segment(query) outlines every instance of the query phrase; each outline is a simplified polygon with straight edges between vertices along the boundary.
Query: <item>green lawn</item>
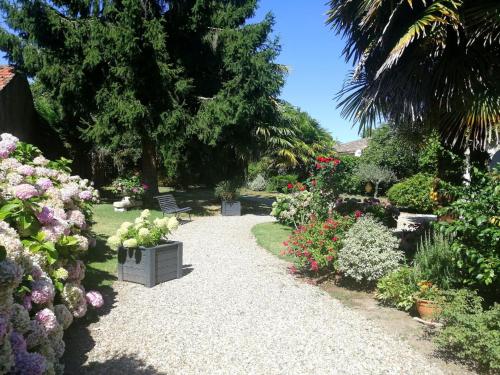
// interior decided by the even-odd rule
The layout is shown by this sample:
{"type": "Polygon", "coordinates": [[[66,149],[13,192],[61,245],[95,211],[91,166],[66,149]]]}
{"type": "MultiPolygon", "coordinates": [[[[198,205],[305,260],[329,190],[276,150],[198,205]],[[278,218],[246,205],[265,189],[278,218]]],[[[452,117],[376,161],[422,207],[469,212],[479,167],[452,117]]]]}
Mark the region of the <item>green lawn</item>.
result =
{"type": "Polygon", "coordinates": [[[273,254],[278,257],[287,261],[292,262],[293,258],[287,255],[280,255],[280,252],[284,249],[283,242],[287,240],[292,233],[292,228],[278,223],[263,223],[255,225],[252,229],[252,233],[255,237],[259,245],[273,254]]]}

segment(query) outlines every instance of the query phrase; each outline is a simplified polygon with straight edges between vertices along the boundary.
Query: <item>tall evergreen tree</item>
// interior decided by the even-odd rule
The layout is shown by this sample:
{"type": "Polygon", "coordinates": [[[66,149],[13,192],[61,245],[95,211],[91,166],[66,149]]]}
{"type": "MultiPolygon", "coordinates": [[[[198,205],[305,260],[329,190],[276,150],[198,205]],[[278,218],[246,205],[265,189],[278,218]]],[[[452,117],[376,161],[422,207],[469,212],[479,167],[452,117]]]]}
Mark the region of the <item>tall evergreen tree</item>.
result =
{"type": "Polygon", "coordinates": [[[277,44],[268,38],[274,20],[269,16],[261,23],[250,25],[245,24],[256,8],[256,0],[176,0],[164,1],[150,0],[102,1],[60,0],[56,2],[45,0],[32,2],[0,0],[0,6],[9,28],[0,31],[0,49],[5,51],[10,61],[35,78],[45,99],[50,101],[59,117],[56,126],[64,139],[73,149],[78,149],[79,163],[92,150],[99,150],[100,154],[111,155],[116,162],[133,161],[138,157],[144,182],[149,185],[151,196],[157,192],[158,162],[162,161],[168,166],[173,166],[191,144],[215,146],[225,144],[233,155],[246,154],[253,128],[273,117],[276,110],[271,99],[278,94],[283,81],[283,71],[273,62],[279,50],[277,44]]]}

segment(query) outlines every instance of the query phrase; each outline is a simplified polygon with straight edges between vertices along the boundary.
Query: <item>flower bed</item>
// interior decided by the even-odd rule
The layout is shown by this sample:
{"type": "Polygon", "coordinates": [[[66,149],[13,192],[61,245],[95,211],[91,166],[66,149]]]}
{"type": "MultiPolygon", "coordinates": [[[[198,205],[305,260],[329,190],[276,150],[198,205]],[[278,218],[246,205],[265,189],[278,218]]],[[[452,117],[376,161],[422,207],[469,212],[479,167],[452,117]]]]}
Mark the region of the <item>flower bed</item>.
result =
{"type": "Polygon", "coordinates": [[[39,374],[63,373],[63,367],[58,361],[64,352],[63,330],[69,327],[73,319],[84,316],[89,306],[100,307],[104,301],[98,292],[86,292],[82,284],[85,274],[85,264],[79,259],[94,242],[90,235],[91,205],[99,196],[89,181],[70,175],[69,160],[48,161],[36,147],[22,143],[10,134],[2,134],[0,142],[0,348],[0,373],[39,374]]]}

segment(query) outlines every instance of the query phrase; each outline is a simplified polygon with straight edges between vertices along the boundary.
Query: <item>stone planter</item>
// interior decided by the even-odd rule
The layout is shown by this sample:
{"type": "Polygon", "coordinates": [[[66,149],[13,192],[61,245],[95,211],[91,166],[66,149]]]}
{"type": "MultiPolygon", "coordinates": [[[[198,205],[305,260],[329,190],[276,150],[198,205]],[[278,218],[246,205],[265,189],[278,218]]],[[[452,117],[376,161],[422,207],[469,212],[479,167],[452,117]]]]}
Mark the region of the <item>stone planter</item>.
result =
{"type": "Polygon", "coordinates": [[[222,201],[221,208],[221,212],[222,216],[241,216],[241,202],[237,201],[222,201]]]}
{"type": "Polygon", "coordinates": [[[182,277],[182,270],[183,248],[182,242],[170,241],[154,247],[148,248],[141,247],[134,249],[119,248],[118,253],[118,280],[139,283],[147,287],[152,287],[166,281],[182,277]]]}

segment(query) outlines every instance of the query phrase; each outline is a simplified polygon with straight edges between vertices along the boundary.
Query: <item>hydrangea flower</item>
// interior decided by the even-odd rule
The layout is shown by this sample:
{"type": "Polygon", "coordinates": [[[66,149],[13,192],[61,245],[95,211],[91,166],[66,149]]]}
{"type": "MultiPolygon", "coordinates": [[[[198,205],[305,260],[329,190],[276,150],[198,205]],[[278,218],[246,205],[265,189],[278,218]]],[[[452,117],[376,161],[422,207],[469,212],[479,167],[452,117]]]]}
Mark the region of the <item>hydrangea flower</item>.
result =
{"type": "Polygon", "coordinates": [[[150,210],[148,209],[146,209],[142,211],[140,215],[141,218],[146,219],[150,217],[150,210]]]}
{"type": "Polygon", "coordinates": [[[70,224],[77,226],[79,228],[83,228],[86,226],[86,222],[84,214],[81,211],[77,210],[72,210],[67,213],[67,217],[70,224]]]}
{"type": "Polygon", "coordinates": [[[62,327],[64,330],[66,329],[72,324],[73,320],[73,316],[66,306],[62,304],[59,304],[54,306],[54,312],[56,316],[58,322],[62,327]]]}
{"type": "Polygon", "coordinates": [[[4,314],[0,314],[0,342],[2,342],[9,328],[9,320],[4,314]]]}
{"type": "Polygon", "coordinates": [[[30,350],[42,344],[47,341],[47,334],[45,330],[41,324],[36,320],[30,320],[30,329],[26,336],[26,340],[29,351],[30,350]]]}
{"type": "Polygon", "coordinates": [[[10,340],[4,340],[4,342],[0,347],[0,373],[3,374],[8,374],[12,372],[10,371],[14,365],[14,356],[11,347],[10,340]]]}
{"type": "Polygon", "coordinates": [[[45,191],[53,187],[53,185],[52,181],[48,178],[39,178],[36,182],[36,186],[40,189],[45,191]]]}
{"type": "Polygon", "coordinates": [[[80,199],[85,201],[92,200],[93,196],[92,192],[88,190],[83,190],[85,191],[81,191],[78,196],[79,196],[80,199]]]}
{"type": "Polygon", "coordinates": [[[109,238],[108,236],[107,245],[113,250],[118,250],[122,243],[120,237],[116,236],[110,236],[109,238]]]}
{"type": "Polygon", "coordinates": [[[57,319],[53,311],[47,308],[44,308],[36,313],[35,317],[36,321],[40,323],[47,333],[49,333],[53,331],[57,328],[58,324],[57,319]]]}
{"type": "Polygon", "coordinates": [[[27,184],[20,184],[20,185],[14,187],[14,193],[16,197],[22,200],[26,200],[39,195],[38,191],[33,185],[27,184]]]}
{"type": "Polygon", "coordinates": [[[13,304],[11,311],[11,316],[10,320],[15,330],[23,334],[29,331],[30,327],[30,317],[28,311],[21,305],[17,304],[13,304]]]}
{"type": "Polygon", "coordinates": [[[65,268],[61,267],[60,267],[54,271],[52,275],[53,277],[54,278],[60,280],[65,280],[69,277],[69,273],[68,272],[65,268]]]}
{"type": "Polygon", "coordinates": [[[24,180],[23,176],[17,173],[13,172],[9,173],[8,173],[6,177],[8,185],[14,187],[20,185],[24,180]]]}
{"type": "Polygon", "coordinates": [[[136,248],[138,245],[138,243],[136,239],[132,238],[130,239],[126,239],[128,240],[123,241],[123,246],[126,248],[136,248]]]}
{"type": "Polygon", "coordinates": [[[141,228],[140,230],[139,228],[138,235],[141,237],[147,237],[150,233],[149,229],[145,228],[141,228]]]}
{"type": "Polygon", "coordinates": [[[32,309],[31,296],[32,295],[26,294],[23,298],[23,307],[28,311],[30,311],[32,309]]]}
{"type": "Polygon", "coordinates": [[[79,260],[76,261],[76,262],[68,264],[67,267],[68,275],[67,279],[73,281],[80,281],[84,279],[85,275],[85,266],[83,262],[79,260]]]}
{"type": "Polygon", "coordinates": [[[80,251],[87,251],[89,247],[89,243],[88,239],[84,236],[80,235],[75,235],[73,236],[78,242],[80,251]]]}
{"type": "Polygon", "coordinates": [[[64,287],[61,295],[64,303],[71,312],[75,317],[80,317],[84,315],[86,311],[86,304],[85,291],[82,286],[75,283],[69,282],[64,287]]]}
{"type": "Polygon", "coordinates": [[[0,287],[5,289],[12,288],[17,286],[21,280],[23,271],[20,266],[16,263],[10,260],[6,259],[0,263],[0,287]]]}
{"type": "Polygon", "coordinates": [[[41,277],[40,279],[36,280],[32,283],[31,300],[33,302],[41,305],[49,303],[53,301],[55,294],[55,289],[51,279],[47,277],[41,277]]]}
{"type": "Polygon", "coordinates": [[[99,292],[95,291],[90,291],[86,293],[86,299],[88,304],[95,308],[100,308],[103,306],[104,302],[102,295],[99,292]]]}
{"type": "Polygon", "coordinates": [[[43,156],[38,156],[33,159],[33,163],[36,165],[43,166],[47,165],[50,162],[43,156]]]}
{"type": "Polygon", "coordinates": [[[33,166],[26,165],[22,165],[17,168],[17,173],[18,173],[25,176],[32,176],[35,172],[35,168],[31,167],[33,166]]]}
{"type": "MultiPolygon", "coordinates": [[[[78,196],[79,192],[79,188],[78,185],[70,183],[63,186],[63,187],[60,191],[61,195],[61,199],[65,202],[67,202],[71,201],[73,197],[78,196]]],[[[65,181],[61,181],[63,175],[59,175],[58,178],[61,182],[65,181]]]]}
{"type": "Polygon", "coordinates": [[[26,352],[27,348],[26,340],[24,339],[23,335],[15,331],[13,331],[10,336],[10,339],[11,347],[15,354],[22,352],[26,352]]]}
{"type": "Polygon", "coordinates": [[[128,222],[123,222],[120,227],[122,229],[127,230],[134,225],[132,224],[134,223],[128,222]]]}
{"type": "Polygon", "coordinates": [[[179,224],[178,220],[174,217],[172,217],[168,220],[168,224],[167,226],[170,231],[172,231],[178,228],[179,224]]]}
{"type": "Polygon", "coordinates": [[[20,352],[15,355],[15,362],[14,373],[18,374],[41,375],[45,372],[46,368],[46,363],[45,358],[41,355],[37,353],[24,352],[20,352]]]}
{"type": "Polygon", "coordinates": [[[35,281],[36,280],[37,280],[44,276],[45,274],[42,269],[37,263],[33,263],[32,266],[31,271],[31,275],[35,281]]]}

